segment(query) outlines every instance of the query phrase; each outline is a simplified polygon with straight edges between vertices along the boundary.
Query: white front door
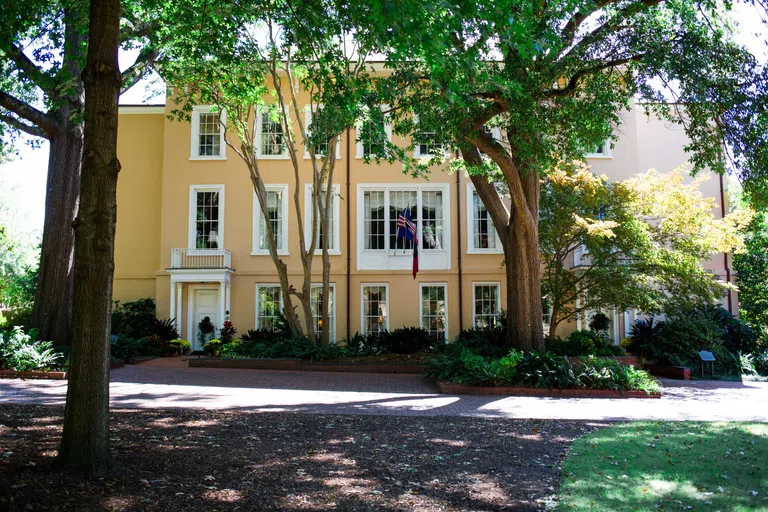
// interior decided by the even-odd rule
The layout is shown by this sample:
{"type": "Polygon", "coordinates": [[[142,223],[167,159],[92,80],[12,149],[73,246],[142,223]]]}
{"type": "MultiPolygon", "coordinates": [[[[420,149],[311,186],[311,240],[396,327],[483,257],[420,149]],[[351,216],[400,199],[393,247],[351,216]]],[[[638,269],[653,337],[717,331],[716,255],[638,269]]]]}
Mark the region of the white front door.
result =
{"type": "MultiPolygon", "coordinates": [[[[217,329],[221,328],[219,320],[219,290],[210,288],[199,288],[194,290],[192,303],[193,312],[192,316],[193,320],[193,339],[188,340],[194,350],[198,351],[203,349],[199,333],[199,324],[205,317],[209,317],[210,321],[217,329]]],[[[207,335],[207,339],[211,339],[215,332],[211,335],[207,335]]]]}

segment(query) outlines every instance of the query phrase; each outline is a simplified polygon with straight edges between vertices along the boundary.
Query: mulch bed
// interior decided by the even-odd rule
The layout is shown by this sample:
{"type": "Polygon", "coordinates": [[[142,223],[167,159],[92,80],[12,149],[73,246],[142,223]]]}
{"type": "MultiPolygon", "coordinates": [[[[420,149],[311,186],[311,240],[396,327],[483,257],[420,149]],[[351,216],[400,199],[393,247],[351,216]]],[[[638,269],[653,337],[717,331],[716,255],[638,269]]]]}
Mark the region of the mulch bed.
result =
{"type": "Polygon", "coordinates": [[[597,389],[559,389],[492,386],[473,386],[437,381],[438,386],[441,393],[450,394],[495,395],[533,397],[574,398],[636,398],[645,399],[662,397],[660,392],[646,393],[646,391],[597,389]]]}
{"type": "Polygon", "coordinates": [[[559,467],[571,440],[606,423],[565,421],[517,420],[441,417],[349,416],[190,410],[114,410],[110,415],[114,473],[98,480],[50,471],[61,435],[62,407],[4,404],[0,412],[0,510],[182,510],[190,512],[208,510],[449,510],[539,510],[552,503],[559,479],[559,467]]]}

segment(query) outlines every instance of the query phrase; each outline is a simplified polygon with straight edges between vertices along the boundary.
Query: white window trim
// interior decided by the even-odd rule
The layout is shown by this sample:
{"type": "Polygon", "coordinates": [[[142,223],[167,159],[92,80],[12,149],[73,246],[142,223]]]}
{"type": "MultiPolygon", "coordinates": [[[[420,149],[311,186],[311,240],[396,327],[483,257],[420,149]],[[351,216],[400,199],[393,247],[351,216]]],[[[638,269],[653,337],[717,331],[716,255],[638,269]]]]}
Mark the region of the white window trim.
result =
{"type": "MultiPolygon", "coordinates": [[[[256,330],[262,328],[258,325],[259,321],[259,289],[261,288],[268,287],[272,288],[273,287],[281,288],[281,285],[278,283],[257,283],[255,287],[255,308],[254,325],[256,330]]],[[[280,302],[279,308],[281,313],[284,307],[282,290],[280,290],[279,298],[280,302]]]]}
{"type": "MultiPolygon", "coordinates": [[[[355,141],[356,145],[356,152],[355,159],[364,159],[364,148],[363,141],[359,140],[360,134],[360,129],[363,125],[361,123],[355,130],[356,137],[355,141]]],[[[389,117],[385,116],[384,122],[384,126],[386,137],[386,141],[390,143],[392,142],[392,126],[389,121],[389,117]]],[[[383,111],[389,110],[389,105],[383,104],[378,107],[383,111]]]]}
{"type": "MultiPolygon", "coordinates": [[[[264,109],[269,110],[269,108],[265,106],[259,106],[255,108],[255,123],[254,130],[255,138],[254,142],[256,158],[260,160],[286,160],[290,159],[290,151],[287,144],[283,153],[279,155],[262,155],[262,129],[261,116],[264,109]]],[[[284,137],[290,136],[290,126],[286,128],[286,127],[282,125],[284,119],[280,118],[280,123],[284,131],[284,137]]],[[[288,108],[286,105],[285,111],[290,122],[290,113],[288,108]]]]}
{"type": "MultiPolygon", "coordinates": [[[[332,344],[335,344],[336,340],[337,328],[337,317],[336,317],[338,297],[336,293],[336,283],[329,283],[329,287],[333,291],[331,292],[334,298],[332,306],[329,311],[329,316],[334,318],[333,325],[333,329],[331,333],[329,339],[332,344]]],[[[321,283],[312,283],[310,288],[322,288],[323,284],[321,283]]]]}
{"type": "Polygon", "coordinates": [[[586,153],[584,158],[600,160],[601,159],[605,160],[612,159],[613,157],[610,138],[603,142],[603,146],[604,152],[602,153],[586,153]]]}
{"type": "Polygon", "coordinates": [[[204,113],[213,113],[215,106],[211,105],[199,105],[192,108],[192,121],[190,145],[190,160],[226,160],[226,144],[225,139],[226,111],[220,108],[220,124],[222,124],[220,134],[220,155],[199,155],[199,114],[204,113]]]}
{"type": "Polygon", "coordinates": [[[389,244],[390,229],[387,217],[389,209],[389,192],[399,190],[417,190],[417,208],[421,209],[422,191],[442,191],[444,216],[443,221],[443,249],[425,249],[422,242],[422,218],[420,214],[417,222],[419,235],[419,261],[421,270],[449,270],[451,265],[451,194],[450,184],[421,184],[415,183],[411,184],[401,183],[394,184],[378,183],[363,183],[357,185],[357,203],[358,207],[357,224],[357,249],[358,253],[357,270],[411,270],[411,254],[397,255],[392,254],[392,249],[365,249],[365,237],[364,217],[362,210],[364,206],[364,192],[369,191],[384,191],[385,203],[385,244],[389,244]],[[364,264],[366,255],[384,255],[388,256],[386,265],[376,265],[364,264]],[[401,268],[391,263],[396,258],[407,258],[407,265],[401,268]],[[430,256],[441,256],[442,262],[438,264],[430,261],[430,256]]]}
{"type": "Polygon", "coordinates": [[[361,283],[360,290],[360,333],[366,336],[367,332],[364,330],[365,322],[364,288],[374,286],[385,287],[386,291],[386,295],[385,306],[386,310],[385,329],[389,331],[391,313],[389,305],[390,302],[389,283],[369,283],[361,283]]]}
{"type": "MultiPolygon", "coordinates": [[[[278,255],[282,256],[289,255],[288,244],[289,238],[288,234],[289,230],[288,184],[271,184],[265,186],[266,191],[282,191],[282,215],[284,226],[278,249],[278,255]]],[[[251,255],[254,256],[270,255],[269,249],[260,249],[259,247],[261,210],[258,196],[254,190],[253,195],[253,207],[252,246],[251,255]]]]}
{"type": "MultiPolygon", "coordinates": [[[[310,126],[312,122],[312,107],[309,105],[305,105],[305,129],[309,137],[310,131],[310,126]]],[[[340,146],[340,137],[337,137],[336,144],[336,155],[335,157],[337,161],[342,158],[340,146]]],[[[309,146],[305,144],[304,158],[308,160],[312,158],[309,151],[309,146]]],[[[315,110],[324,108],[324,104],[315,104],[315,110]]],[[[316,154],[316,158],[322,160],[325,156],[323,155],[316,154]]]]}
{"type": "Polygon", "coordinates": [[[499,236],[497,231],[491,220],[496,240],[496,248],[475,248],[474,245],[474,207],[473,196],[476,190],[472,183],[468,183],[467,186],[466,197],[467,213],[466,217],[467,223],[467,254],[503,254],[503,250],[499,236]]]}
{"type": "Polygon", "coordinates": [[[447,344],[449,340],[449,309],[448,282],[423,282],[419,284],[419,324],[422,329],[428,329],[424,326],[423,319],[423,288],[428,287],[444,287],[445,307],[445,321],[444,340],[447,344]]]}
{"type": "Polygon", "coordinates": [[[501,314],[501,282],[476,282],[472,281],[472,299],[471,303],[472,307],[472,321],[471,325],[473,329],[476,325],[476,314],[475,310],[476,292],[476,288],[480,286],[495,286],[497,290],[497,307],[496,316],[501,314]]]}
{"type": "MultiPolygon", "coordinates": [[[[412,141],[414,149],[414,158],[419,159],[428,160],[437,155],[433,155],[429,154],[422,155],[420,152],[420,145],[417,141],[415,135],[419,132],[418,127],[418,116],[414,114],[414,129],[412,141]]],[[[443,147],[443,158],[447,159],[451,157],[451,152],[447,147],[443,147]]]]}
{"type": "MultiPolygon", "coordinates": [[[[341,245],[340,199],[340,185],[335,183],[332,187],[332,204],[334,219],[334,238],[333,242],[334,248],[328,250],[329,255],[341,255],[341,245]]],[[[308,245],[311,241],[311,220],[310,213],[313,205],[311,199],[313,184],[305,184],[304,199],[304,216],[305,238],[308,245]]],[[[315,255],[322,255],[322,247],[315,247],[315,255]]]]}
{"type": "Polygon", "coordinates": [[[197,192],[219,192],[219,217],[218,250],[224,250],[225,246],[224,242],[225,224],[225,184],[212,184],[208,185],[202,184],[195,184],[190,185],[189,198],[188,221],[188,247],[189,251],[199,250],[196,247],[196,228],[197,196],[197,192]]]}

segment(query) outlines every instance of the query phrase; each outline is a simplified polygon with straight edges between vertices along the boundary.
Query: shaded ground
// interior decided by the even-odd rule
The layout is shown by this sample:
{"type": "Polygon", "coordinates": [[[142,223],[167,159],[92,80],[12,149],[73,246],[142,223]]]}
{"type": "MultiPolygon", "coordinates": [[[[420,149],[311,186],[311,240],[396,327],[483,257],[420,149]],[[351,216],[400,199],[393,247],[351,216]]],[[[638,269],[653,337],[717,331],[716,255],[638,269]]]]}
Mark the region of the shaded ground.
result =
{"type": "Polygon", "coordinates": [[[539,510],[551,503],[559,477],[559,465],[571,440],[600,426],[596,423],[559,421],[377,416],[342,416],[190,410],[116,410],[110,415],[114,473],[105,478],[92,480],[49,472],[61,436],[62,407],[4,404],[0,408],[0,510],[235,510],[412,510],[539,510]]]}
{"type": "Polygon", "coordinates": [[[604,512],[673,510],[755,512],[768,510],[768,423],[636,422],[611,427],[590,433],[573,443],[563,467],[563,480],[558,511],[604,512]]]}

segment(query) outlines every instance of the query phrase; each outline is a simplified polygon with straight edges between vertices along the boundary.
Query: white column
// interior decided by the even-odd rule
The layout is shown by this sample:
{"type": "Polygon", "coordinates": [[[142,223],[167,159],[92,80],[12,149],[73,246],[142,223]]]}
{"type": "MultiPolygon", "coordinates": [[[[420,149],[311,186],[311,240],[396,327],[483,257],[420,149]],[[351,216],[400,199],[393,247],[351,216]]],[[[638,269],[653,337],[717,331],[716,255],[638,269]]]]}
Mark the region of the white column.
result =
{"type": "Polygon", "coordinates": [[[226,284],[223,280],[222,282],[220,282],[219,296],[220,322],[222,325],[225,320],[225,315],[226,307],[225,303],[226,299],[226,284]]]}
{"type": "MultiPolygon", "coordinates": [[[[173,318],[174,314],[176,310],[176,283],[171,280],[170,285],[170,303],[169,316],[173,318]]],[[[179,325],[178,323],[178,319],[176,319],[176,323],[177,329],[179,325]]]]}
{"type": "Polygon", "coordinates": [[[225,312],[229,312],[228,316],[231,320],[231,283],[227,281],[226,286],[226,293],[225,308],[225,312]]]}
{"type": "Polygon", "coordinates": [[[182,337],[182,323],[183,317],[182,313],[183,309],[183,299],[182,288],[183,284],[180,282],[176,282],[176,310],[175,312],[176,324],[180,337],[182,337]]]}

